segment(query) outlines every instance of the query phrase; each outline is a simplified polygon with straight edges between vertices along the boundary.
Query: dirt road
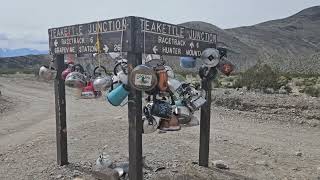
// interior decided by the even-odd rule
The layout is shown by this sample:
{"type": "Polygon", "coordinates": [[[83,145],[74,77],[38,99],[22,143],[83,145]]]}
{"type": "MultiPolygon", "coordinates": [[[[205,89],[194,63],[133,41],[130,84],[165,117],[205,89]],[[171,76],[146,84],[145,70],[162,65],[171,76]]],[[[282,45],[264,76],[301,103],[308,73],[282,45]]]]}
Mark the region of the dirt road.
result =
{"type": "MultiPolygon", "coordinates": [[[[185,128],[178,132],[160,134],[156,133],[143,136],[144,152],[147,163],[154,169],[145,172],[146,179],[154,179],[158,176],[184,174],[193,174],[193,179],[243,179],[247,177],[258,179],[320,179],[320,128],[287,121],[279,121],[271,114],[264,114],[252,112],[246,112],[213,107],[212,112],[210,150],[210,162],[214,160],[223,160],[229,165],[230,170],[219,171],[213,168],[199,168],[195,163],[198,157],[199,126],[195,127],[185,128]],[[301,152],[302,156],[297,156],[296,152],[301,152]]],[[[3,95],[15,104],[14,109],[0,114],[0,179],[70,179],[78,175],[91,178],[84,173],[69,167],[60,167],[56,166],[55,123],[53,85],[23,77],[0,77],[1,91],[3,95]]],[[[76,99],[73,91],[67,89],[67,114],[69,161],[75,166],[82,165],[91,167],[100,153],[105,152],[109,154],[114,161],[127,161],[128,139],[127,107],[119,108],[110,106],[103,99],[91,100],[76,99]]]]}

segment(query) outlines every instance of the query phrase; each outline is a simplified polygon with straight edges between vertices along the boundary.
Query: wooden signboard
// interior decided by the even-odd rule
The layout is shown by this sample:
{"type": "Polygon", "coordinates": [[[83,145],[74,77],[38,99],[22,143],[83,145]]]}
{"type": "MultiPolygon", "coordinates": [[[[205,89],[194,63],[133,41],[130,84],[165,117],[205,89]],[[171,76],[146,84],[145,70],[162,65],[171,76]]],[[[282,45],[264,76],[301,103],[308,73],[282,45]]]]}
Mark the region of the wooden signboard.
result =
{"type": "Polygon", "coordinates": [[[200,57],[203,50],[211,47],[216,47],[217,38],[217,34],[192,29],[181,26],[170,24],[148,19],[137,17],[135,20],[135,27],[129,27],[130,16],[122,18],[76,25],[62,27],[49,29],[49,44],[50,54],[68,54],[95,53],[98,51],[96,47],[97,37],[100,37],[104,52],[127,52],[129,44],[128,33],[131,28],[133,28],[136,38],[134,51],[138,53],[154,54],[176,56],[187,56],[200,57]]]}
{"type": "Polygon", "coordinates": [[[185,56],[200,57],[203,51],[208,48],[212,48],[216,47],[217,38],[217,34],[196,30],[192,29],[181,26],[170,24],[148,19],[138,17],[140,18],[136,19],[138,27],[136,33],[138,38],[137,45],[137,51],[148,54],[154,54],[176,56],[185,56]]]}

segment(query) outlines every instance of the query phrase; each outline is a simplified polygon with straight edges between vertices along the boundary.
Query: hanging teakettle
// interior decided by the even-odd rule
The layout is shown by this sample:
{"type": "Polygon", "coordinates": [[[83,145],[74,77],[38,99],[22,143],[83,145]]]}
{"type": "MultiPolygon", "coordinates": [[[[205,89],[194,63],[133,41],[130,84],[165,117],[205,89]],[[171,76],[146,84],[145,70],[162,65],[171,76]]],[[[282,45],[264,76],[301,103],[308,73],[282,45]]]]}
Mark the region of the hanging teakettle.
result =
{"type": "Polygon", "coordinates": [[[168,87],[168,75],[166,70],[164,66],[158,66],[155,68],[158,79],[158,89],[161,91],[167,91],[168,87]]]}
{"type": "Polygon", "coordinates": [[[151,108],[150,109],[151,115],[163,118],[169,118],[172,114],[172,107],[170,103],[163,101],[158,100],[154,100],[153,102],[148,103],[147,107],[151,108]]]}
{"type": "Polygon", "coordinates": [[[39,72],[39,77],[42,79],[47,80],[51,80],[55,79],[56,75],[57,77],[57,71],[51,66],[51,62],[49,66],[44,65],[40,67],[39,72]]]}
{"type": "Polygon", "coordinates": [[[126,59],[122,59],[118,61],[117,62],[117,63],[114,68],[114,75],[118,77],[116,78],[123,84],[127,85],[128,83],[128,72],[127,61],[126,59]]]}
{"type": "Polygon", "coordinates": [[[224,58],[219,62],[219,63],[217,67],[219,70],[221,72],[227,76],[229,76],[234,69],[234,65],[230,62],[224,58]]]}
{"type": "Polygon", "coordinates": [[[164,66],[168,76],[168,78],[175,78],[175,75],[173,69],[169,66],[164,66]]]}
{"type": "Polygon", "coordinates": [[[192,111],[190,112],[194,112],[200,109],[200,107],[204,105],[206,103],[206,99],[199,95],[200,96],[192,96],[191,99],[188,104],[187,104],[189,108],[192,111]]]}
{"type": "Polygon", "coordinates": [[[73,63],[69,63],[68,65],[67,63],[67,68],[62,72],[61,77],[64,81],[65,80],[68,74],[72,72],[73,63]]]}
{"type": "Polygon", "coordinates": [[[125,59],[121,59],[117,61],[115,66],[114,69],[113,73],[117,76],[119,72],[123,71],[125,74],[128,74],[127,60],[125,59]]]}
{"type": "Polygon", "coordinates": [[[175,96],[179,97],[183,95],[183,83],[182,83],[179,81],[175,79],[169,78],[168,82],[168,86],[170,90],[175,96]]]}
{"type": "Polygon", "coordinates": [[[206,67],[214,67],[218,65],[220,57],[219,52],[217,49],[211,48],[209,48],[207,49],[202,52],[201,59],[206,67]]]}
{"type": "Polygon", "coordinates": [[[129,93],[129,90],[127,86],[123,84],[122,84],[118,86],[114,89],[110,91],[112,92],[107,92],[106,95],[106,100],[111,104],[114,106],[118,106],[122,104],[122,103],[127,97],[129,93]]]}
{"type": "Polygon", "coordinates": [[[158,117],[152,116],[150,110],[146,105],[143,109],[143,111],[144,115],[142,119],[143,121],[143,133],[145,134],[152,133],[156,131],[158,127],[160,122],[160,118],[158,117]]]}
{"type": "Polygon", "coordinates": [[[84,70],[82,66],[79,64],[77,64],[73,66],[72,69],[73,72],[69,73],[66,78],[65,83],[65,85],[70,87],[73,88],[82,88],[86,86],[86,78],[84,74],[84,70]]]}
{"type": "Polygon", "coordinates": [[[183,68],[195,68],[196,66],[196,59],[192,57],[180,57],[180,66],[183,68]]]}
{"type": "Polygon", "coordinates": [[[93,82],[93,86],[96,91],[105,91],[109,88],[110,88],[113,82],[111,76],[108,76],[107,73],[106,68],[103,66],[99,66],[94,69],[94,74],[95,78],[93,82]],[[99,74],[97,71],[102,69],[104,71],[105,75],[106,76],[102,76],[100,72],[99,74]]]}
{"type": "Polygon", "coordinates": [[[179,105],[181,106],[176,106],[174,110],[174,112],[176,115],[178,119],[180,124],[186,124],[191,121],[192,113],[191,113],[189,108],[185,106],[183,106],[179,105]]]}
{"type": "Polygon", "coordinates": [[[142,91],[150,91],[153,89],[154,89],[158,82],[157,76],[154,70],[151,68],[145,65],[139,65],[133,69],[129,78],[129,80],[131,87],[137,90],[142,91]]]}
{"type": "Polygon", "coordinates": [[[96,98],[98,95],[93,86],[93,84],[90,80],[87,84],[87,86],[82,89],[81,96],[82,98],[89,99],[96,98]]]}

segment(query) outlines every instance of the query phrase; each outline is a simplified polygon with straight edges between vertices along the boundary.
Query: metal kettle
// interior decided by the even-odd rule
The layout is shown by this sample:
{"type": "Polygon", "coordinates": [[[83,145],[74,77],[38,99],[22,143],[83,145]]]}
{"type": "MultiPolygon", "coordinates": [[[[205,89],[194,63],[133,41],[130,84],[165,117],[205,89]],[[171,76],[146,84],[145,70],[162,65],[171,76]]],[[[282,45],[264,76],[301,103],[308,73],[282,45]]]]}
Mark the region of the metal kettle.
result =
{"type": "Polygon", "coordinates": [[[161,91],[167,91],[168,89],[168,75],[166,70],[164,66],[159,66],[155,68],[157,76],[158,76],[158,89],[161,91]]]}
{"type": "Polygon", "coordinates": [[[109,88],[110,88],[113,82],[112,81],[112,77],[107,75],[107,72],[105,67],[103,66],[99,66],[94,69],[94,73],[95,79],[93,81],[93,86],[96,91],[105,91],[109,88]],[[105,75],[106,76],[102,76],[101,73],[100,73],[96,71],[100,70],[102,69],[104,71],[105,75]]]}
{"type": "Polygon", "coordinates": [[[77,64],[73,66],[72,69],[73,72],[69,73],[67,76],[65,80],[65,85],[72,88],[82,88],[86,86],[86,76],[84,75],[84,71],[83,67],[79,64],[77,64]]]}
{"type": "Polygon", "coordinates": [[[47,80],[51,80],[55,79],[55,78],[57,74],[57,70],[56,72],[55,68],[51,67],[51,65],[48,66],[44,65],[40,67],[39,72],[39,77],[43,79],[49,81],[47,80]]]}

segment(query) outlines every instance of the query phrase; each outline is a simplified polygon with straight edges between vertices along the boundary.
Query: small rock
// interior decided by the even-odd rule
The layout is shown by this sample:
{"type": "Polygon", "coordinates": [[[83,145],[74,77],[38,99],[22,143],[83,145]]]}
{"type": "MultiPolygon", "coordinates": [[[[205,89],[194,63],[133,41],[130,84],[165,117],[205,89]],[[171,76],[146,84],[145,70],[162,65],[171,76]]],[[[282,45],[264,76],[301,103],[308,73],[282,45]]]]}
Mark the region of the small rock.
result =
{"type": "Polygon", "coordinates": [[[223,161],[221,160],[215,160],[217,161],[213,161],[212,164],[216,167],[220,169],[229,169],[228,165],[223,161]]]}
{"type": "Polygon", "coordinates": [[[79,177],[74,177],[74,179],[72,180],[85,180],[83,178],[79,177]]]}
{"type": "Polygon", "coordinates": [[[252,150],[257,151],[263,149],[260,147],[256,147],[252,150]]]}
{"type": "Polygon", "coordinates": [[[261,161],[257,161],[256,164],[259,165],[268,166],[268,163],[266,161],[262,160],[261,161]]]}
{"type": "Polygon", "coordinates": [[[116,180],[120,179],[119,178],[119,176],[118,172],[112,169],[108,168],[103,168],[105,169],[95,170],[94,169],[93,174],[97,177],[95,178],[101,179],[116,180]]]}
{"type": "Polygon", "coordinates": [[[98,158],[96,161],[95,168],[97,169],[101,169],[109,167],[112,165],[112,161],[110,156],[103,152],[98,158]]]}
{"type": "Polygon", "coordinates": [[[119,117],[115,117],[115,119],[120,119],[118,120],[122,119],[122,116],[117,116],[119,117]]]}
{"type": "Polygon", "coordinates": [[[281,89],[277,92],[280,94],[288,94],[288,93],[285,89],[281,89]]]}
{"type": "Polygon", "coordinates": [[[229,95],[231,94],[231,92],[227,90],[226,91],[225,89],[224,94],[229,95]]]}
{"type": "Polygon", "coordinates": [[[311,124],[311,127],[317,127],[319,125],[317,124],[311,124]]]}
{"type": "Polygon", "coordinates": [[[297,167],[291,169],[294,171],[298,171],[301,170],[297,167]]]}
{"type": "Polygon", "coordinates": [[[270,94],[274,94],[274,89],[272,88],[266,88],[264,91],[265,93],[270,94]]]}
{"type": "Polygon", "coordinates": [[[302,156],[302,152],[299,151],[295,153],[297,157],[298,156],[301,157],[302,156]]]}
{"type": "Polygon", "coordinates": [[[73,177],[76,177],[82,174],[80,171],[76,170],[74,170],[73,173],[73,177]]]}
{"type": "Polygon", "coordinates": [[[244,95],[244,91],[243,93],[242,91],[238,94],[243,95],[244,95]]]}
{"type": "Polygon", "coordinates": [[[63,178],[61,177],[64,177],[60,174],[55,177],[57,179],[63,178]]]}

